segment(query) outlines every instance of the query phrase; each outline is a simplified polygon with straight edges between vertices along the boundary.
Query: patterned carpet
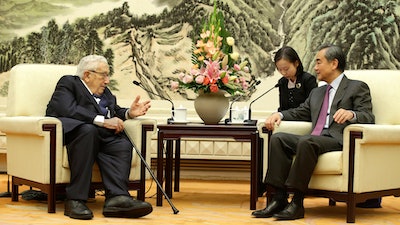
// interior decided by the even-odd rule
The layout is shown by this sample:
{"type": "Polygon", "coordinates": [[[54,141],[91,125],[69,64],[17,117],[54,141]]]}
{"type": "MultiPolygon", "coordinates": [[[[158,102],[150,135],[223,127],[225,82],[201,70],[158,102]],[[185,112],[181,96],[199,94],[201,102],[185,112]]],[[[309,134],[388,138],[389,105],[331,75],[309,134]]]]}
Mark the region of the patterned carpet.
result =
{"type": "MultiPolygon", "coordinates": [[[[181,192],[174,194],[172,202],[180,211],[176,216],[165,199],[162,207],[155,207],[155,184],[149,180],[147,184],[149,189],[146,200],[153,205],[154,211],[148,216],[138,219],[105,218],[102,214],[104,199],[101,195],[96,196],[95,200],[87,204],[94,213],[94,220],[84,221],[71,219],[63,215],[64,206],[62,202],[57,204],[57,210],[55,214],[47,214],[47,203],[34,200],[24,200],[20,197],[19,202],[12,202],[10,198],[0,198],[0,224],[42,224],[107,224],[124,225],[131,223],[166,225],[190,225],[194,224],[213,225],[231,225],[235,224],[252,225],[267,224],[294,225],[309,224],[318,225],[345,224],[346,205],[340,202],[334,207],[328,206],[328,200],[323,198],[305,198],[306,215],[304,219],[292,221],[276,221],[272,218],[264,219],[258,219],[250,217],[249,202],[249,183],[245,181],[211,181],[185,180],[181,181],[181,192]]],[[[384,197],[381,209],[356,209],[356,224],[368,225],[383,224],[400,224],[400,198],[390,197],[384,197]]],[[[7,175],[0,175],[0,192],[7,191],[7,175]]],[[[260,197],[257,205],[258,209],[265,207],[265,199],[260,197]]],[[[21,191],[26,190],[21,186],[21,191]]]]}

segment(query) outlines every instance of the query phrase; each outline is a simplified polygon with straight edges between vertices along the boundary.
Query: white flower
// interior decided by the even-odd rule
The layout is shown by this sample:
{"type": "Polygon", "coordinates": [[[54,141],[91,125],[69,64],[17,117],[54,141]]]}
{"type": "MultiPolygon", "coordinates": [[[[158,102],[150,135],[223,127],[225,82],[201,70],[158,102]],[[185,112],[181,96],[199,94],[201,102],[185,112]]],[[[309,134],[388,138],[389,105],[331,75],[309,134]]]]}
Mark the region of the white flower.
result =
{"type": "Polygon", "coordinates": [[[230,54],[231,59],[235,61],[237,61],[239,57],[239,53],[235,52],[234,52],[230,54]]]}
{"type": "Polygon", "coordinates": [[[235,43],[235,39],[232,37],[227,37],[226,39],[227,43],[229,46],[233,46],[235,43]]]}

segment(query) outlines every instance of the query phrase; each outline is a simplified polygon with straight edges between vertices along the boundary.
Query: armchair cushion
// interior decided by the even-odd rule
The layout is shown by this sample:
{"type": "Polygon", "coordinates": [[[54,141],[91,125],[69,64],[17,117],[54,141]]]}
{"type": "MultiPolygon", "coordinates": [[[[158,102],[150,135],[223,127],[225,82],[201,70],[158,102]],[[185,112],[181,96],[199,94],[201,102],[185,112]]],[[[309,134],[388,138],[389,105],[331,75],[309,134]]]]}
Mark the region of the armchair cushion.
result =
{"type": "Polygon", "coordinates": [[[318,158],[318,162],[314,170],[314,174],[334,174],[338,175],[342,174],[342,167],[343,169],[342,162],[343,164],[342,157],[343,153],[340,151],[336,151],[332,152],[329,152],[325,154],[323,154],[318,158]]]}
{"type": "MultiPolygon", "coordinates": [[[[329,152],[324,154],[320,156],[318,162],[314,171],[314,174],[342,174],[342,152],[329,152]]],[[[300,135],[305,135],[311,133],[311,123],[302,121],[282,121],[280,125],[275,127],[274,133],[279,132],[287,132],[300,135]]],[[[268,136],[265,132],[260,132],[260,136],[264,139],[264,146],[268,145],[268,136]]],[[[264,159],[264,167],[267,168],[267,161],[268,160],[264,159]]],[[[260,124],[258,129],[262,129],[263,125],[264,124],[260,124]]],[[[266,170],[262,171],[266,173],[266,170]]]]}

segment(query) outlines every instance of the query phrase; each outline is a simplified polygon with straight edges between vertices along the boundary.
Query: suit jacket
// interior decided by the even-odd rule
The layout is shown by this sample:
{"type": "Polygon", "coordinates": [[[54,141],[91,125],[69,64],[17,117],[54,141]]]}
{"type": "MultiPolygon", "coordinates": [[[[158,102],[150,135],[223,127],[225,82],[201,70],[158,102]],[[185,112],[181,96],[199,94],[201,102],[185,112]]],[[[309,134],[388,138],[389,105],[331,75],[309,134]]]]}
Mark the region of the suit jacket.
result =
{"type": "MultiPolygon", "coordinates": [[[[98,115],[102,115],[100,108],[98,104],[78,76],[68,75],[64,75],[58,82],[54,92],[47,106],[46,115],[49,116],[56,117],[62,121],[64,135],[83,123],[93,124],[94,118],[98,115]]],[[[128,108],[122,108],[117,105],[115,97],[107,87],[103,94],[107,101],[107,106],[110,112],[110,117],[118,117],[123,120],[125,120],[125,113],[128,108]]]]}
{"type": "MultiPolygon", "coordinates": [[[[333,116],[336,111],[341,108],[354,111],[357,119],[354,123],[375,123],[375,118],[372,112],[372,107],[370,91],[368,85],[362,81],[354,80],[350,80],[345,75],[339,85],[333,100],[330,110],[328,131],[330,135],[336,139],[341,143],[343,143],[343,131],[346,126],[350,124],[350,120],[342,124],[339,124],[333,121],[333,116]]],[[[326,85],[313,89],[309,96],[302,105],[296,108],[287,110],[282,112],[285,120],[294,120],[311,121],[314,129],[323,102],[326,85]]]]}
{"type": "Polygon", "coordinates": [[[279,87],[279,106],[278,111],[281,111],[289,109],[298,107],[300,104],[304,102],[309,95],[312,89],[317,87],[316,77],[306,72],[302,74],[297,75],[296,80],[295,88],[291,89],[288,89],[288,78],[283,77],[278,81],[279,87]]]}

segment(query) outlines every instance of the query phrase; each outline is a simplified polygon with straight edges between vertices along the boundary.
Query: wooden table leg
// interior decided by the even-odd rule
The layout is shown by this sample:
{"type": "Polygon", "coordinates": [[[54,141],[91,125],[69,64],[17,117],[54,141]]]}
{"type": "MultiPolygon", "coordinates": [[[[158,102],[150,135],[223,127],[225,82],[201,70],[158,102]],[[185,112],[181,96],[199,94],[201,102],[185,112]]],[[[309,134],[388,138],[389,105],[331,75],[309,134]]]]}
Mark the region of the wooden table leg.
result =
{"type": "Polygon", "coordinates": [[[171,140],[167,140],[166,151],[166,157],[165,176],[165,190],[169,198],[172,198],[172,182],[173,164],[173,141],[171,140]]]}
{"type": "Polygon", "coordinates": [[[179,192],[180,188],[180,163],[181,147],[181,143],[180,139],[177,139],[175,143],[176,144],[175,149],[175,169],[174,186],[174,190],[175,192],[179,192]]]}
{"type": "Polygon", "coordinates": [[[254,210],[256,209],[256,205],[258,194],[257,195],[258,175],[258,160],[259,156],[258,151],[258,132],[254,132],[251,136],[251,168],[250,189],[250,210],[254,210]]]}
{"type": "MultiPolygon", "coordinates": [[[[163,133],[159,131],[158,133],[158,137],[157,158],[157,179],[158,181],[161,185],[162,187],[163,179],[163,174],[164,170],[163,165],[163,150],[164,146],[163,141],[163,133]]],[[[156,205],[158,206],[162,206],[162,199],[163,195],[161,190],[158,186],[157,188],[157,192],[156,197],[157,195],[156,205]]]]}

